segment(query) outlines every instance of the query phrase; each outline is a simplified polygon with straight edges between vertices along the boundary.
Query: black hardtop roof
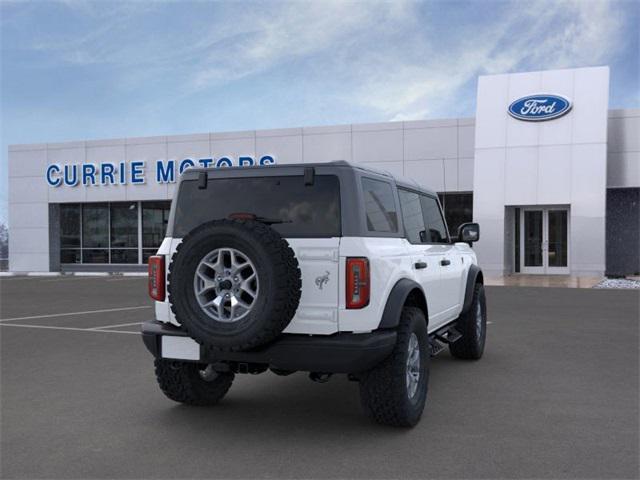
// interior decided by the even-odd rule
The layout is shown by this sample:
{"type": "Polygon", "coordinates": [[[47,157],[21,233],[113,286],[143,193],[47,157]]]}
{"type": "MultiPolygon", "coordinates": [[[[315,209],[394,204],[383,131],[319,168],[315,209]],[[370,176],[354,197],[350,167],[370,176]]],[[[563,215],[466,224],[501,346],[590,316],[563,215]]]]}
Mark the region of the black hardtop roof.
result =
{"type": "Polygon", "coordinates": [[[435,196],[436,192],[419,184],[413,180],[407,178],[396,176],[385,170],[372,167],[366,165],[340,160],[338,161],[306,163],[278,164],[263,166],[237,166],[220,168],[218,167],[193,167],[188,169],[185,173],[196,173],[203,172],[214,173],[219,175],[226,171],[241,172],[255,172],[267,168],[270,170],[288,170],[312,167],[321,169],[334,168],[346,168],[389,178],[393,180],[398,186],[431,194],[435,196]]]}

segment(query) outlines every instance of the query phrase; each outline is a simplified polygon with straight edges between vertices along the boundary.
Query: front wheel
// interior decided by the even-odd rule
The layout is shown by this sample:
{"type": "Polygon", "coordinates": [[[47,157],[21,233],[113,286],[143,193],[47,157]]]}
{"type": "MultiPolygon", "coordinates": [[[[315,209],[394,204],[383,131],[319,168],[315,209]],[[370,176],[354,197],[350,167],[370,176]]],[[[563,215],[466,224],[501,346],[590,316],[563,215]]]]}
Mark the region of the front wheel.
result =
{"type": "Polygon", "coordinates": [[[428,387],[430,352],[427,324],[423,311],[414,307],[406,307],[402,310],[396,346],[389,357],[364,375],[360,381],[360,390],[361,402],[366,413],[378,423],[402,427],[411,427],[416,425],[420,419],[425,405],[428,387]]]}
{"type": "Polygon", "coordinates": [[[474,287],[472,302],[470,307],[467,312],[461,314],[456,323],[456,327],[462,335],[460,339],[449,345],[450,353],[457,358],[471,360],[477,360],[481,358],[484,350],[486,335],[486,326],[487,316],[485,292],[482,284],[476,283],[474,287]]]}
{"type": "Polygon", "coordinates": [[[229,389],[234,379],[234,374],[230,372],[217,372],[209,365],[164,359],[155,359],[155,371],[158,384],[165,395],[172,400],[183,404],[203,406],[216,404],[223,398],[229,389]]]}

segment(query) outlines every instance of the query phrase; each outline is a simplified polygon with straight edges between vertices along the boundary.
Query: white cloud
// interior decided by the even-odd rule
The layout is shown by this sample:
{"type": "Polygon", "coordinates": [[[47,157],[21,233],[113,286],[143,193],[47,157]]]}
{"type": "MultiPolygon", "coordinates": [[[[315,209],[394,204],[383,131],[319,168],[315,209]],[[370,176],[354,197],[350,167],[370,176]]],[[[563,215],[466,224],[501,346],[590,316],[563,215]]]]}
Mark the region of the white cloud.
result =
{"type": "Polygon", "coordinates": [[[299,59],[304,59],[322,52],[331,55],[340,55],[341,50],[348,49],[354,38],[364,35],[373,35],[391,19],[406,19],[407,2],[403,0],[390,3],[372,2],[349,2],[339,1],[278,3],[279,8],[271,8],[255,12],[243,18],[243,23],[253,26],[243,36],[231,44],[216,41],[211,43],[203,60],[203,67],[193,80],[193,85],[197,88],[207,87],[267,70],[284,62],[299,59]]]}
{"type": "Polygon", "coordinates": [[[84,30],[42,37],[31,47],[49,53],[53,62],[64,62],[78,66],[105,65],[116,71],[114,81],[123,88],[134,89],[146,81],[169,78],[183,97],[282,67],[284,72],[320,88],[328,83],[345,105],[373,110],[374,117],[400,120],[457,114],[450,105],[458,101],[461,90],[480,74],[600,64],[620,47],[624,21],[613,2],[579,0],[486,4],[495,10],[478,22],[473,18],[460,25],[452,22],[443,30],[437,10],[447,8],[446,4],[434,3],[429,14],[424,14],[424,4],[410,1],[376,2],[331,2],[223,3],[194,4],[196,12],[200,7],[207,13],[194,20],[192,28],[154,28],[153,14],[170,4],[151,2],[110,3],[106,10],[101,3],[64,0],[66,7],[82,17],[92,19],[84,30]]]}
{"type": "MultiPolygon", "coordinates": [[[[496,17],[494,24],[462,29],[452,33],[446,55],[426,56],[422,62],[406,61],[402,55],[388,55],[385,71],[390,72],[383,77],[372,77],[357,93],[357,102],[378,110],[391,120],[409,120],[428,116],[455,115],[450,106],[464,85],[475,80],[478,75],[530,69],[549,69],[600,64],[621,46],[624,21],[613,3],[577,1],[569,2],[518,2],[496,17]]],[[[372,59],[367,57],[359,67],[365,72],[372,59]]],[[[406,41],[424,42],[420,35],[406,41]]],[[[423,47],[429,51],[428,43],[423,47]]]]}

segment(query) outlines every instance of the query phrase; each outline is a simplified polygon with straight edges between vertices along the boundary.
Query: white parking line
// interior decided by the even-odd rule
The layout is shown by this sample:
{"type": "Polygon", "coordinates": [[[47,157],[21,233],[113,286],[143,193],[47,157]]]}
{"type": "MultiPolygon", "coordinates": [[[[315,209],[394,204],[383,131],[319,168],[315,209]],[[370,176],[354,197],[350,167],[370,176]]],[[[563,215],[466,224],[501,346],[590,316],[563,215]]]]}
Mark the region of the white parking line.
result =
{"type": "Polygon", "coordinates": [[[0,322],[0,326],[5,327],[12,327],[29,328],[42,329],[61,330],[72,331],[95,332],[113,333],[130,334],[139,335],[141,332],[130,331],[108,330],[103,330],[89,329],[70,327],[45,326],[41,325],[12,324],[1,324],[0,322]]]}
{"type": "Polygon", "coordinates": [[[88,311],[74,312],[42,315],[19,317],[0,319],[0,324],[4,322],[20,320],[26,320],[59,317],[81,315],[112,312],[132,310],[151,308],[153,307],[149,305],[143,306],[127,307],[117,308],[96,310],[88,311]]]}
{"type": "Polygon", "coordinates": [[[114,328],[121,327],[137,325],[141,325],[143,323],[141,322],[133,322],[131,323],[127,323],[114,325],[110,325],[90,328],[90,330],[97,330],[114,328]]]}

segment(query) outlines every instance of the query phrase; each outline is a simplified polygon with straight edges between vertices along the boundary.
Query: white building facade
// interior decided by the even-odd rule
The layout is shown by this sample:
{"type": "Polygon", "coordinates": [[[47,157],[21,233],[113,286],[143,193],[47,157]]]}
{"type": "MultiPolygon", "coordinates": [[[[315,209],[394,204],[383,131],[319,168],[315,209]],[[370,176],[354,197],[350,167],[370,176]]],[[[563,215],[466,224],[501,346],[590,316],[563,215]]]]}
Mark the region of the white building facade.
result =
{"type": "Polygon", "coordinates": [[[473,220],[481,224],[481,240],[475,245],[481,266],[489,274],[529,273],[587,275],[627,275],[639,273],[640,109],[608,110],[609,72],[607,67],[586,68],[479,77],[476,118],[467,118],[298,128],[9,146],[9,206],[10,240],[9,267],[12,271],[140,270],[162,240],[177,177],[182,169],[198,164],[218,167],[322,162],[340,160],[364,164],[409,178],[440,193],[452,235],[460,223],[473,220]]]}

